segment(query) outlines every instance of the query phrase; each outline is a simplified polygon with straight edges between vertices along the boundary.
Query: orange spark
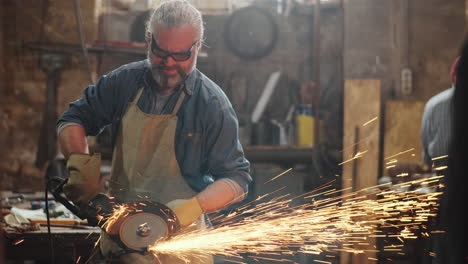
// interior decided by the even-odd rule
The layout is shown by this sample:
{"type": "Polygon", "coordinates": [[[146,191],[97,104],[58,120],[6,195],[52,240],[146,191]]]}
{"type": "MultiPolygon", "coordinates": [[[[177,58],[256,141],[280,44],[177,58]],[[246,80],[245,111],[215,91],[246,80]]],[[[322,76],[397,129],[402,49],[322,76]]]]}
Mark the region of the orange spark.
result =
{"type": "Polygon", "coordinates": [[[413,151],[415,148],[413,148],[403,151],[400,152],[385,158],[383,159],[385,160],[390,159],[403,154],[413,151]]]}
{"type": "Polygon", "coordinates": [[[24,239],[19,239],[13,242],[14,247],[15,246],[16,246],[24,242],[24,239]]]}
{"type": "MultiPolygon", "coordinates": [[[[442,193],[435,190],[441,177],[437,176],[394,185],[383,190],[370,187],[363,190],[317,201],[312,200],[298,206],[291,206],[292,199],[287,195],[274,198],[267,202],[260,203],[253,208],[247,207],[228,215],[224,219],[218,218],[226,222],[217,225],[214,229],[200,230],[177,235],[168,240],[158,242],[149,248],[149,252],[171,254],[183,259],[190,255],[204,256],[209,255],[218,255],[230,257],[239,257],[244,253],[262,254],[264,256],[292,255],[298,252],[317,255],[326,252],[349,252],[359,254],[367,252],[375,252],[379,250],[370,250],[356,249],[355,246],[368,244],[367,238],[380,236],[393,237],[403,242],[408,239],[418,238],[414,231],[427,221],[429,217],[435,215],[438,198],[442,193]],[[416,191],[401,192],[396,191],[403,186],[416,187],[420,186],[422,182],[430,183],[429,188],[433,188],[435,192],[423,193],[416,191]],[[386,228],[393,228],[392,234],[375,234],[386,228]]],[[[394,247],[385,250],[401,250],[394,247]]]]}
{"type": "Polygon", "coordinates": [[[448,166],[442,166],[434,168],[434,170],[439,171],[439,170],[443,170],[448,168],[448,166]]]}
{"type": "Polygon", "coordinates": [[[366,126],[374,121],[375,121],[379,118],[378,117],[374,117],[374,118],[370,120],[363,124],[363,126],[366,126]]]}
{"type": "Polygon", "coordinates": [[[135,208],[131,208],[127,205],[125,204],[121,204],[123,205],[116,205],[112,214],[108,217],[107,217],[105,222],[102,226],[102,230],[103,229],[107,232],[109,232],[112,226],[118,222],[116,221],[123,219],[136,209],[135,208]]]}
{"type": "Polygon", "coordinates": [[[271,182],[287,173],[293,169],[291,168],[289,168],[289,169],[272,178],[264,183],[265,184],[271,182]]]}
{"type": "Polygon", "coordinates": [[[433,158],[432,157],[432,161],[441,159],[446,158],[449,156],[447,155],[442,155],[444,156],[441,156],[433,158]]]}
{"type": "Polygon", "coordinates": [[[342,165],[351,161],[362,157],[364,153],[365,155],[365,153],[369,151],[367,150],[362,152],[357,152],[353,157],[345,161],[338,164],[338,165],[342,165]]]}

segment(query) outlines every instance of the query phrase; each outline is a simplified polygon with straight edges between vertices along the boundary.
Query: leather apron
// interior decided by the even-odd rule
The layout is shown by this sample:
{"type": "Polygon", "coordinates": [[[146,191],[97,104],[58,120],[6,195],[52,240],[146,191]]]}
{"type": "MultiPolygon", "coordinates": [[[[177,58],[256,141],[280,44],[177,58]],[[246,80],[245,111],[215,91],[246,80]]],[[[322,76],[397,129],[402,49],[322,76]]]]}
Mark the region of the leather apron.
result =
{"type": "MultiPolygon", "coordinates": [[[[145,114],[137,105],[144,88],[140,88],[135,98],[128,106],[122,119],[113,154],[110,184],[110,194],[120,200],[126,202],[131,202],[139,200],[151,200],[165,204],[178,199],[190,199],[197,194],[191,189],[182,175],[175,154],[175,139],[177,120],[177,113],[181,106],[185,96],[185,91],[181,91],[174,108],[171,114],[161,115],[145,114]]],[[[153,263],[171,264],[188,263],[171,255],[158,255],[158,260],[153,263]]],[[[198,264],[207,264],[213,262],[212,257],[189,257],[189,263],[198,264]]],[[[195,228],[202,229],[206,228],[204,216],[201,216],[195,228]]]]}

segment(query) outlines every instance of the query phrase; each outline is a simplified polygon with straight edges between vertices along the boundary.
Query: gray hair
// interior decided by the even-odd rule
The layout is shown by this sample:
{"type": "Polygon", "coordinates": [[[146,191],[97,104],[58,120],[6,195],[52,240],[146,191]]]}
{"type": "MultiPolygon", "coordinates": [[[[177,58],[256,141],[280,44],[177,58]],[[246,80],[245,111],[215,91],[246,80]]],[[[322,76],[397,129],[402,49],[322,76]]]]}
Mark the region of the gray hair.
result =
{"type": "Polygon", "coordinates": [[[181,27],[185,25],[192,25],[198,33],[200,40],[203,40],[204,30],[203,21],[201,13],[195,7],[185,0],[172,0],[161,3],[152,14],[146,26],[146,36],[149,37],[153,34],[154,27],[158,24],[171,26],[172,27],[181,27]]]}

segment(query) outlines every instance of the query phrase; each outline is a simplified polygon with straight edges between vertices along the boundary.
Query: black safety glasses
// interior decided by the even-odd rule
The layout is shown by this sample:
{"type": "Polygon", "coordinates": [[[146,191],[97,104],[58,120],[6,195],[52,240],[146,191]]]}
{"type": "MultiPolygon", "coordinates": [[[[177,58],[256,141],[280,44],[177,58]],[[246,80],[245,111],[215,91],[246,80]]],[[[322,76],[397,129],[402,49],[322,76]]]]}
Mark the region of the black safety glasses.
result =
{"type": "Polygon", "coordinates": [[[151,50],[152,54],[160,58],[165,59],[169,57],[169,56],[173,58],[175,61],[179,61],[179,62],[188,60],[191,57],[193,48],[198,41],[197,39],[188,50],[183,52],[175,52],[173,53],[165,50],[161,48],[157,45],[153,35],[151,37],[151,50]]]}

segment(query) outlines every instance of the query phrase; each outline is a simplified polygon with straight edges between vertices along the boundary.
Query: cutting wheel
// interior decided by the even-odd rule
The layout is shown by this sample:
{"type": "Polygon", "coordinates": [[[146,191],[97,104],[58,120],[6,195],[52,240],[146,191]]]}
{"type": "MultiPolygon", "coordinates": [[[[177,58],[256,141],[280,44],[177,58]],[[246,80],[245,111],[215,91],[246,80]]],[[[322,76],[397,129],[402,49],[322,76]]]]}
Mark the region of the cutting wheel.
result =
{"type": "Polygon", "coordinates": [[[178,231],[179,225],[175,215],[172,210],[161,204],[153,202],[139,202],[134,204],[134,205],[138,210],[128,216],[123,222],[120,227],[119,233],[120,241],[129,249],[141,252],[146,251],[147,247],[153,244],[160,239],[166,239],[178,231]]]}

